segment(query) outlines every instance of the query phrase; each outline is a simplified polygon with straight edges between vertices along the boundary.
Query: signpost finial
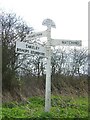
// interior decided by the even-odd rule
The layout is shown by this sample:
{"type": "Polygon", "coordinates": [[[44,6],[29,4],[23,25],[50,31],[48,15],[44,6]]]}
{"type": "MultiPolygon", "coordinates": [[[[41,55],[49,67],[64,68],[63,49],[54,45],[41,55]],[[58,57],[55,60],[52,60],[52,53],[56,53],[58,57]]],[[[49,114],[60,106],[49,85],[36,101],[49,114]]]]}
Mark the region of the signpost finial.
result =
{"type": "Polygon", "coordinates": [[[56,26],[53,20],[52,20],[48,18],[46,19],[44,19],[42,23],[42,25],[52,28],[50,27],[55,28],[56,28],[56,26]]]}

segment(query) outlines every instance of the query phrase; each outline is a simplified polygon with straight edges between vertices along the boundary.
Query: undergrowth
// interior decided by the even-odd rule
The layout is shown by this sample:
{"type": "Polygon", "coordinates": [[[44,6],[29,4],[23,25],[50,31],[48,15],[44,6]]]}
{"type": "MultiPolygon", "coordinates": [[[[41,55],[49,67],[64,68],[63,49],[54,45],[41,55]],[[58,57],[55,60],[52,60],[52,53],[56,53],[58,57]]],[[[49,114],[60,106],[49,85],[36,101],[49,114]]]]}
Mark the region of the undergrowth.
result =
{"type": "Polygon", "coordinates": [[[48,113],[49,112],[44,112],[44,98],[40,97],[36,97],[28,98],[26,103],[20,102],[21,103],[15,102],[4,103],[2,106],[2,120],[8,120],[8,119],[12,120],[14,118],[19,118],[19,119],[21,118],[26,119],[28,118],[32,120],[34,119],[41,120],[47,119],[50,120],[54,118],[62,120],[68,120],[70,119],[75,120],[75,117],[78,120],[80,118],[82,118],[86,120],[87,117],[88,119],[88,98],[86,97],[79,97],[75,98],[77,97],[57,96],[52,96],[51,101],[52,106],[50,112],[48,113]]]}

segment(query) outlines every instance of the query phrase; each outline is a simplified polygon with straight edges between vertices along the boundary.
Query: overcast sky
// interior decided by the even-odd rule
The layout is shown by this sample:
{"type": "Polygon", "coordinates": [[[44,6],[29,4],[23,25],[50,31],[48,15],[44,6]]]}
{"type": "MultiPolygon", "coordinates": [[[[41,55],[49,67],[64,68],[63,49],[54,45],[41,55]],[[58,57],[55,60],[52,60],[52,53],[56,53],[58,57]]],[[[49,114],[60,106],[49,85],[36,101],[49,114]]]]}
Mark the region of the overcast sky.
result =
{"type": "Polygon", "coordinates": [[[0,9],[4,10],[8,12],[13,12],[20,16],[26,21],[28,25],[32,26],[35,30],[36,32],[45,30],[47,28],[44,26],[42,26],[42,23],[44,19],[48,18],[52,19],[55,23],[56,25],[56,29],[52,28],[52,38],[61,39],[79,40],[81,40],[83,41],[83,45],[87,46],[88,36],[88,0],[0,0],[0,9]]]}

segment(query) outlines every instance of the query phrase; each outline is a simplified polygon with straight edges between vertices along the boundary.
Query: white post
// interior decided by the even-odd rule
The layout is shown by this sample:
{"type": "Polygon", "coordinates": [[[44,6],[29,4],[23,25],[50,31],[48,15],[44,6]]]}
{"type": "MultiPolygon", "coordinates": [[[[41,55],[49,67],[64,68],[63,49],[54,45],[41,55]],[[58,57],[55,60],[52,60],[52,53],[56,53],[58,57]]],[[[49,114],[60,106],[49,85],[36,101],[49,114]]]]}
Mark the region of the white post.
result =
{"type": "Polygon", "coordinates": [[[46,81],[45,94],[45,112],[49,112],[51,107],[51,28],[56,28],[56,26],[54,22],[50,19],[45,19],[42,24],[43,25],[47,26],[47,47],[46,45],[47,49],[47,60],[46,73],[46,81]]]}
{"type": "Polygon", "coordinates": [[[51,39],[51,27],[47,27],[47,60],[46,73],[46,84],[45,97],[45,112],[49,112],[51,107],[51,45],[50,47],[51,39]]]}

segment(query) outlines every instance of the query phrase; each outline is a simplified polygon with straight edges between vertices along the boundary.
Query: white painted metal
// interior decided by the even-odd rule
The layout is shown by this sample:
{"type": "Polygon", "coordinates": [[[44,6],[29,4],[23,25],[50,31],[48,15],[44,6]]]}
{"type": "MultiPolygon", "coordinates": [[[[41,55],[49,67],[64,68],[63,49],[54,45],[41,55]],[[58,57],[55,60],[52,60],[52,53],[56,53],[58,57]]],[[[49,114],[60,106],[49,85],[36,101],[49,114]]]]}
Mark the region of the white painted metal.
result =
{"type": "Polygon", "coordinates": [[[45,19],[42,24],[43,25],[47,26],[47,41],[46,45],[47,49],[46,47],[47,53],[47,60],[46,75],[46,82],[45,97],[45,112],[49,112],[51,107],[51,46],[55,46],[59,45],[66,46],[81,46],[81,41],[79,41],[73,40],[75,41],[69,40],[61,40],[55,39],[57,40],[51,39],[51,27],[55,28],[56,27],[54,22],[53,21],[49,19],[45,19]]]}
{"type": "Polygon", "coordinates": [[[44,25],[48,27],[56,28],[56,26],[53,20],[49,19],[45,19],[42,23],[42,25],[44,25]]]}
{"type": "Polygon", "coordinates": [[[31,44],[24,42],[16,42],[16,52],[22,53],[26,53],[27,55],[27,53],[32,54],[37,53],[35,54],[43,53],[44,58],[46,53],[47,55],[47,59],[46,74],[46,80],[45,95],[45,112],[49,112],[51,107],[51,46],[59,46],[57,45],[66,46],[81,46],[82,44],[83,43],[79,40],[80,41],[76,40],[71,40],[55,39],[51,39],[51,27],[56,28],[56,26],[54,22],[50,19],[45,19],[42,24],[43,25],[47,26],[47,30],[42,32],[34,33],[30,35],[29,34],[26,38],[27,40],[34,39],[38,37],[47,37],[47,42],[45,47],[38,44],[31,44]],[[19,47],[19,51],[18,49],[19,47]],[[32,51],[34,52],[31,52],[32,51]]]}
{"type": "Polygon", "coordinates": [[[43,25],[47,26],[47,41],[46,45],[47,59],[46,73],[46,81],[45,94],[45,112],[49,112],[51,107],[51,27],[56,28],[56,26],[54,22],[50,19],[46,19],[42,22],[42,26],[43,25]]]}
{"type": "Polygon", "coordinates": [[[45,112],[49,112],[51,107],[51,48],[50,44],[51,36],[51,28],[47,28],[47,33],[48,31],[47,38],[47,47],[46,45],[47,53],[47,60],[46,73],[46,83],[45,96],[45,112]]]}
{"type": "Polygon", "coordinates": [[[28,40],[38,38],[42,37],[46,37],[47,35],[47,31],[44,31],[40,32],[34,33],[27,35],[25,39],[28,40]]]}
{"type": "Polygon", "coordinates": [[[80,40],[71,40],[59,39],[51,39],[51,45],[54,46],[61,46],[59,45],[64,46],[82,46],[82,41],[80,40]]]}
{"type": "Polygon", "coordinates": [[[37,54],[40,56],[41,56],[45,57],[46,53],[46,48],[40,44],[36,43],[30,43],[17,41],[16,44],[16,51],[17,53],[30,54],[32,55],[37,54]]]}

